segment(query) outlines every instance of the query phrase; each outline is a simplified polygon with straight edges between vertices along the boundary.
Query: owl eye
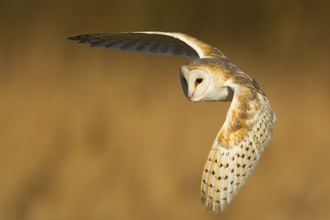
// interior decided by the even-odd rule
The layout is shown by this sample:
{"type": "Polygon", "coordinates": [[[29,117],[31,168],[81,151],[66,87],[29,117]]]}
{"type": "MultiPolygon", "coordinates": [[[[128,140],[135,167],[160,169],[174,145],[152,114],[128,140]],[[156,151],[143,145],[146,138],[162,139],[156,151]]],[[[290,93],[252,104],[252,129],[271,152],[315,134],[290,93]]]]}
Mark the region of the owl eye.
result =
{"type": "Polygon", "coordinates": [[[204,80],[201,78],[197,78],[196,81],[198,84],[202,82],[204,80]]]}

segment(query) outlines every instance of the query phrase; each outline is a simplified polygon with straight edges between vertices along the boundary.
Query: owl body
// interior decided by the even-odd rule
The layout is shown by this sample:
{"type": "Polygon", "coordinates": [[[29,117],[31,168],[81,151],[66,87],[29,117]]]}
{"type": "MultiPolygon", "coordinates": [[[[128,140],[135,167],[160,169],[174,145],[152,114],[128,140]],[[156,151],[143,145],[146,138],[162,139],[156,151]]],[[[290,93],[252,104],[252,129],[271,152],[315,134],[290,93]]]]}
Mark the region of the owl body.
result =
{"type": "Polygon", "coordinates": [[[180,68],[180,79],[184,94],[192,102],[211,101],[232,101],[226,119],[215,139],[207,158],[202,175],[202,181],[200,190],[202,202],[206,204],[207,210],[213,209],[214,214],[223,211],[244,184],[255,168],[261,155],[271,138],[273,124],[277,119],[268,99],[255,80],[240,69],[224,55],[221,51],[214,47],[185,34],[179,33],[157,32],[124,32],[120,33],[87,34],[70,37],[69,40],[77,40],[81,43],[88,43],[95,47],[105,47],[109,49],[119,49],[125,51],[150,52],[157,54],[170,54],[188,56],[197,58],[187,62],[180,68]]]}

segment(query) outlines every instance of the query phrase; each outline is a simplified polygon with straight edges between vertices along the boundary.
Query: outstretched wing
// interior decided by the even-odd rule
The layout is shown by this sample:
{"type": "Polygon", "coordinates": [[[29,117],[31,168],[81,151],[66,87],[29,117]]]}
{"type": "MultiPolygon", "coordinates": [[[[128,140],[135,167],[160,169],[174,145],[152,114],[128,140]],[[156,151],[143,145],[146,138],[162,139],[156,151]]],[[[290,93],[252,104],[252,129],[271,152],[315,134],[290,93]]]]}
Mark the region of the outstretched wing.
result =
{"type": "Polygon", "coordinates": [[[207,210],[213,209],[214,214],[224,210],[238,192],[241,187],[252,173],[258,162],[262,152],[268,144],[271,138],[273,123],[277,120],[274,112],[268,100],[262,91],[251,87],[239,85],[229,85],[234,91],[234,96],[224,124],[220,130],[209,153],[204,169],[202,177],[201,190],[201,198],[203,203],[206,203],[207,210]]]}
{"type": "Polygon", "coordinates": [[[145,53],[150,52],[156,54],[169,54],[186,56],[203,58],[206,57],[217,57],[215,56],[226,57],[220,50],[194,38],[182,33],[158,32],[119,32],[117,33],[108,33],[86,34],[70,37],[67,39],[79,41],[79,43],[89,43],[93,47],[105,47],[108,49],[119,49],[123,51],[135,51],[145,53]]]}

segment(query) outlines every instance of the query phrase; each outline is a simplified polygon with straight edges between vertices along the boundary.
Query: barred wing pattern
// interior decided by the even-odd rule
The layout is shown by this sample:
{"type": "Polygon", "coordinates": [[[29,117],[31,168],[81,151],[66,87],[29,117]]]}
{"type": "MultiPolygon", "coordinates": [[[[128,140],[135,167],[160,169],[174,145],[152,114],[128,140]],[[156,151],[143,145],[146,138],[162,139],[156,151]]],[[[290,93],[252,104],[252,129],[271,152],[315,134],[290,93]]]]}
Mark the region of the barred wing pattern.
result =
{"type": "Polygon", "coordinates": [[[223,211],[244,184],[255,168],[263,151],[268,144],[271,138],[273,124],[277,119],[272,109],[268,100],[261,90],[261,93],[250,88],[245,88],[241,86],[235,90],[236,94],[228,111],[226,120],[219,132],[210,151],[203,171],[201,189],[201,198],[203,203],[206,203],[207,210],[213,209],[214,214],[223,211]]]}
{"type": "Polygon", "coordinates": [[[194,57],[201,58],[215,56],[220,56],[225,57],[221,51],[201,41],[182,33],[153,32],[123,32],[119,33],[109,33],[87,34],[79,35],[67,38],[70,40],[75,40],[80,42],[78,43],[87,43],[91,44],[91,47],[104,47],[108,49],[118,49],[129,52],[134,51],[145,53],[149,52],[156,54],[168,54],[194,57]]]}

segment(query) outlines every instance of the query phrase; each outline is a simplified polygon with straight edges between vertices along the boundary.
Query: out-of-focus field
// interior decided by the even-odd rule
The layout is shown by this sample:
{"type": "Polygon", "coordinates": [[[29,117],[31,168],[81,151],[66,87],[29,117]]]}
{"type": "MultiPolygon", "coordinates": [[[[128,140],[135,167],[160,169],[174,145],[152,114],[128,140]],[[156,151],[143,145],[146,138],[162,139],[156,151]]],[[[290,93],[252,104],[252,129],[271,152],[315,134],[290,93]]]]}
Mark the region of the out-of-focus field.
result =
{"type": "Polygon", "coordinates": [[[329,2],[325,1],[208,1],[111,1],[82,1],[72,0],[42,1],[36,0],[26,1],[0,1],[0,219],[14,220],[75,219],[304,219],[327,219],[330,215],[330,115],[330,58],[329,2]],[[242,69],[256,79],[270,100],[278,118],[271,142],[263,154],[257,168],[225,211],[215,216],[201,204],[199,192],[200,179],[206,157],[216,135],[223,123],[230,103],[191,103],[184,97],[179,80],[179,67],[190,58],[132,53],[91,48],[65,39],[70,36],[83,33],[98,32],[133,31],[137,30],[182,31],[215,46],[221,50],[242,69]]]}

